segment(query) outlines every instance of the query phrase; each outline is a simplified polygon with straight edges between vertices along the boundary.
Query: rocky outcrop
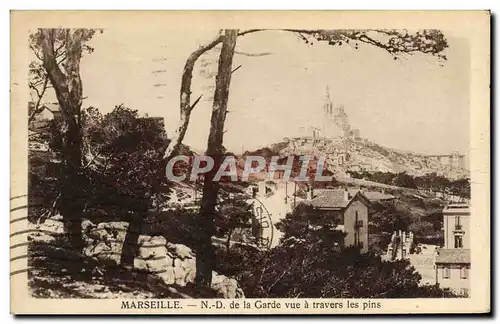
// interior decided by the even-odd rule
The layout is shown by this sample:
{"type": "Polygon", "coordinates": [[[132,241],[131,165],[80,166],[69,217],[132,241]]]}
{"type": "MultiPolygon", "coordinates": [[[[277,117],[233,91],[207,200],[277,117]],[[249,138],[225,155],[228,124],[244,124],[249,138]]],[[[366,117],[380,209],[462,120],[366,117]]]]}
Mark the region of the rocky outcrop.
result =
{"type": "Polygon", "coordinates": [[[244,298],[243,290],[239,287],[238,283],[235,279],[229,278],[223,275],[218,274],[214,271],[212,274],[212,289],[214,289],[221,298],[244,298]]]}
{"type": "Polygon", "coordinates": [[[64,234],[64,226],[61,215],[57,215],[47,219],[43,223],[39,224],[35,224],[29,223],[29,227],[32,231],[29,236],[30,240],[38,242],[43,242],[48,243],[54,241],[56,236],[59,235],[64,234]]]}
{"type": "MultiPolygon", "coordinates": [[[[182,244],[173,244],[169,242],[162,236],[156,236],[140,235],[138,239],[138,252],[134,260],[134,268],[139,271],[148,273],[159,277],[166,285],[176,285],[182,287],[195,282],[196,268],[196,260],[194,252],[188,247],[182,244]]],[[[87,220],[82,225],[84,232],[84,239],[87,244],[84,250],[84,254],[97,259],[106,264],[119,265],[123,244],[128,226],[127,222],[111,222],[94,224],[87,220]]],[[[213,271],[212,288],[220,298],[243,298],[244,294],[237,281],[220,274],[213,271]]]]}
{"type": "Polygon", "coordinates": [[[128,222],[114,222],[100,223],[96,225],[89,221],[87,220],[82,222],[83,238],[86,243],[83,253],[89,257],[93,257],[108,265],[119,265],[120,261],[123,244],[128,226],[128,222]]]}
{"type": "MultiPolygon", "coordinates": [[[[280,145],[277,154],[282,157],[292,155],[310,155],[315,156],[326,155],[327,169],[335,174],[339,172],[355,171],[378,172],[389,172],[396,173],[405,172],[410,175],[419,176],[431,173],[436,173],[454,179],[462,178],[470,176],[469,171],[463,167],[455,166],[449,163],[442,163],[434,156],[427,155],[386,148],[364,139],[352,140],[354,139],[339,139],[315,138],[307,137],[297,137],[299,138],[288,139],[280,145]]],[[[278,147],[276,143],[272,147],[278,147]]],[[[448,161],[445,157],[444,162],[448,161]]]]}

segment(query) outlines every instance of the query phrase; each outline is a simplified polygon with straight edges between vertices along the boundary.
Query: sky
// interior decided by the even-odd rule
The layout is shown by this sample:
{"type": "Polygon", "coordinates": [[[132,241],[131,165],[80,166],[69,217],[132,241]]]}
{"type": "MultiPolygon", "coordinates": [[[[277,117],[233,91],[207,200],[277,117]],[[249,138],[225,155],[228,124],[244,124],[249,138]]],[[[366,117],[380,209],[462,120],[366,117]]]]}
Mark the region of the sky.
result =
{"type": "MultiPolygon", "coordinates": [[[[280,31],[266,31],[238,37],[236,51],[250,55],[236,54],[232,67],[242,66],[232,75],[224,139],[225,148],[235,152],[258,148],[299,134],[299,127],[321,121],[327,85],[334,105],[343,105],[352,126],[361,130],[361,136],[386,147],[428,154],[446,154],[455,151],[468,155],[469,145],[469,50],[466,41],[448,36],[447,60],[442,67],[435,57],[418,54],[395,61],[387,52],[369,45],[360,45],[358,50],[349,46],[333,47],[323,43],[308,45],[291,33],[280,31]]],[[[141,29],[131,27],[127,29],[107,29],[91,41],[95,51],[82,59],[81,70],[85,98],[84,107],[95,106],[105,113],[122,103],[144,115],[165,117],[167,133],[172,133],[178,123],[180,80],[185,60],[192,51],[215,35],[215,30],[192,29],[183,34],[177,30],[141,29]]],[[[207,142],[215,78],[208,78],[200,72],[202,63],[207,65],[203,68],[215,72],[217,68],[217,50],[202,57],[194,72],[192,91],[193,99],[203,94],[203,98],[193,111],[191,122],[184,142],[199,151],[204,151],[207,142]]]]}

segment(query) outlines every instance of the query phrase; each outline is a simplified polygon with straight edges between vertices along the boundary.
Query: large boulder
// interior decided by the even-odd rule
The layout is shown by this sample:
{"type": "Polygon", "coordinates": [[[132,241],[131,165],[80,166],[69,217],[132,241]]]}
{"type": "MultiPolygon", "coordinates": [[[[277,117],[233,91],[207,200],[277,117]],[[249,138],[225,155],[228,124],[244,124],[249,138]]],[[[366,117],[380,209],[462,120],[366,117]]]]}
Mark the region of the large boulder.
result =
{"type": "MultiPolygon", "coordinates": [[[[137,242],[138,246],[138,252],[134,260],[134,266],[136,270],[152,274],[160,278],[168,285],[177,285],[182,287],[195,283],[196,269],[196,261],[194,252],[187,246],[182,244],[173,244],[169,242],[162,236],[140,235],[137,242]]],[[[128,226],[127,222],[111,222],[94,224],[86,219],[82,224],[83,232],[83,237],[87,245],[84,250],[84,254],[108,264],[119,265],[123,246],[128,226]]],[[[243,298],[244,295],[236,280],[226,277],[213,271],[212,287],[220,298],[243,298]]]]}
{"type": "MultiPolygon", "coordinates": [[[[173,244],[166,241],[164,237],[160,236],[151,237],[146,235],[141,235],[138,240],[139,247],[137,256],[134,262],[135,268],[139,270],[154,273],[160,277],[166,284],[174,284],[183,287],[189,284],[195,283],[196,271],[196,261],[194,252],[188,247],[182,244],[173,244]]],[[[222,298],[243,298],[244,294],[237,281],[217,273],[213,272],[212,288],[216,291],[217,295],[222,298]]]]}
{"type": "Polygon", "coordinates": [[[216,272],[212,272],[212,283],[211,288],[216,291],[218,297],[223,298],[244,298],[244,291],[240,288],[238,283],[235,279],[229,278],[223,275],[217,274],[216,272]]]}
{"type": "Polygon", "coordinates": [[[145,235],[140,235],[138,241],[138,253],[134,261],[134,267],[139,270],[157,274],[165,272],[168,268],[173,266],[173,258],[167,254],[166,241],[162,236],[157,236],[153,237],[145,235]]]}
{"type": "Polygon", "coordinates": [[[96,225],[89,221],[86,220],[82,222],[83,238],[86,243],[86,246],[83,251],[86,256],[95,258],[109,265],[119,265],[122,253],[123,245],[128,227],[128,222],[112,222],[100,223],[96,225]]]}
{"type": "Polygon", "coordinates": [[[43,242],[48,243],[54,241],[56,236],[64,234],[64,224],[61,215],[57,215],[46,219],[43,223],[30,225],[29,226],[32,231],[29,235],[29,239],[33,241],[39,242],[43,242]]]}
{"type": "Polygon", "coordinates": [[[167,248],[170,253],[176,258],[180,258],[182,260],[190,258],[194,258],[195,256],[191,249],[188,247],[182,244],[177,244],[167,243],[167,248]]]}

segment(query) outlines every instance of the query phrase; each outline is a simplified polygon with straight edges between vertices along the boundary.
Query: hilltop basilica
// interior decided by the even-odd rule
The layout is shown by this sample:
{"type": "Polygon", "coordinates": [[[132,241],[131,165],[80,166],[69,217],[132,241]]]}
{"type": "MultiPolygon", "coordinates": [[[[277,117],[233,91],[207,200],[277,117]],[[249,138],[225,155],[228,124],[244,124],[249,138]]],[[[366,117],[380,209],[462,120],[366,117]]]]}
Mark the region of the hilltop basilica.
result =
{"type": "Polygon", "coordinates": [[[352,129],[349,123],[348,116],[342,105],[334,107],[327,86],[323,107],[323,112],[318,114],[312,114],[313,119],[306,122],[306,126],[300,128],[299,137],[291,138],[284,138],[288,144],[288,148],[282,151],[283,154],[296,154],[325,155],[328,165],[333,166],[340,166],[349,160],[349,155],[348,140],[352,140],[361,141],[359,129],[352,129]]]}
{"type": "Polygon", "coordinates": [[[341,105],[334,107],[331,100],[328,87],[327,86],[325,98],[323,105],[323,112],[321,120],[313,123],[304,127],[301,127],[300,132],[300,137],[310,137],[320,139],[320,138],[335,139],[345,139],[347,138],[360,139],[360,133],[359,129],[352,129],[349,123],[348,114],[344,111],[344,107],[341,105]]]}

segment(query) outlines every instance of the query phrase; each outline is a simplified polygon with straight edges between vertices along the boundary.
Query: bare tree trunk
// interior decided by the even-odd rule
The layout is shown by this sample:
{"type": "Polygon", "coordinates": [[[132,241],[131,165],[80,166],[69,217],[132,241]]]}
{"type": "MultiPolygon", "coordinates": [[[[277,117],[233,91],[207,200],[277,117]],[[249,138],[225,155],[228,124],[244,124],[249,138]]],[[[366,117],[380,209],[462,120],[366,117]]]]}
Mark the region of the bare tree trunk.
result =
{"type": "Polygon", "coordinates": [[[185,64],[181,80],[180,97],[180,114],[179,125],[175,130],[170,143],[164,155],[167,160],[176,155],[181,145],[188,127],[191,113],[194,108],[201,98],[201,96],[198,97],[192,105],[191,102],[191,90],[192,76],[195,64],[199,57],[208,51],[212,49],[221,42],[222,35],[219,33],[215,38],[206,44],[201,46],[188,57],[185,64]]]}
{"type": "Polygon", "coordinates": [[[233,231],[234,230],[229,230],[228,235],[227,233],[226,249],[228,252],[230,249],[231,243],[231,239],[233,231]]]}
{"type": "Polygon", "coordinates": [[[219,183],[213,181],[217,168],[220,165],[223,152],[223,142],[224,126],[227,110],[227,106],[232,70],[232,63],[238,34],[238,30],[225,30],[222,42],[222,47],[218,64],[218,73],[216,79],[216,85],[211,118],[211,125],[206,153],[207,156],[211,156],[215,162],[215,166],[213,170],[205,175],[203,187],[203,194],[200,212],[197,218],[198,238],[196,249],[196,284],[200,287],[210,287],[212,279],[212,272],[215,267],[215,253],[211,238],[215,232],[215,210],[219,188],[219,183]]]}
{"type": "MultiPolygon", "coordinates": [[[[223,41],[222,29],[214,38],[191,53],[186,61],[181,79],[180,98],[180,117],[178,126],[175,130],[170,143],[164,154],[164,159],[168,161],[171,158],[176,155],[182,143],[189,124],[191,112],[201,98],[200,95],[191,105],[191,91],[192,75],[194,68],[194,66],[199,57],[215,47],[223,41]]],[[[250,29],[237,34],[236,37],[264,30],[265,29],[250,29]]]]}
{"type": "Polygon", "coordinates": [[[81,229],[83,197],[78,196],[82,179],[81,169],[82,165],[82,131],[80,122],[81,116],[82,94],[83,90],[79,70],[82,51],[82,41],[84,37],[85,30],[71,30],[41,29],[41,43],[43,59],[43,64],[49,79],[54,88],[62,114],[63,157],[64,177],[61,181],[61,213],[70,242],[75,250],[80,250],[83,246],[81,229]],[[64,33],[66,50],[65,73],[59,68],[57,57],[54,47],[57,32],[64,33]]]}
{"type": "Polygon", "coordinates": [[[65,160],[64,173],[65,177],[61,184],[61,214],[66,225],[66,232],[70,240],[72,247],[77,251],[81,251],[84,246],[82,238],[82,212],[85,198],[80,196],[81,185],[84,180],[81,171],[81,132],[79,123],[75,123],[74,127],[70,127],[67,133],[68,146],[65,150],[65,160]]]}
{"type": "Polygon", "coordinates": [[[131,216],[127,230],[124,240],[120,262],[121,267],[127,271],[134,266],[134,259],[138,253],[139,247],[137,243],[142,229],[143,222],[143,218],[147,217],[146,213],[135,213],[131,215],[131,216]]]}

